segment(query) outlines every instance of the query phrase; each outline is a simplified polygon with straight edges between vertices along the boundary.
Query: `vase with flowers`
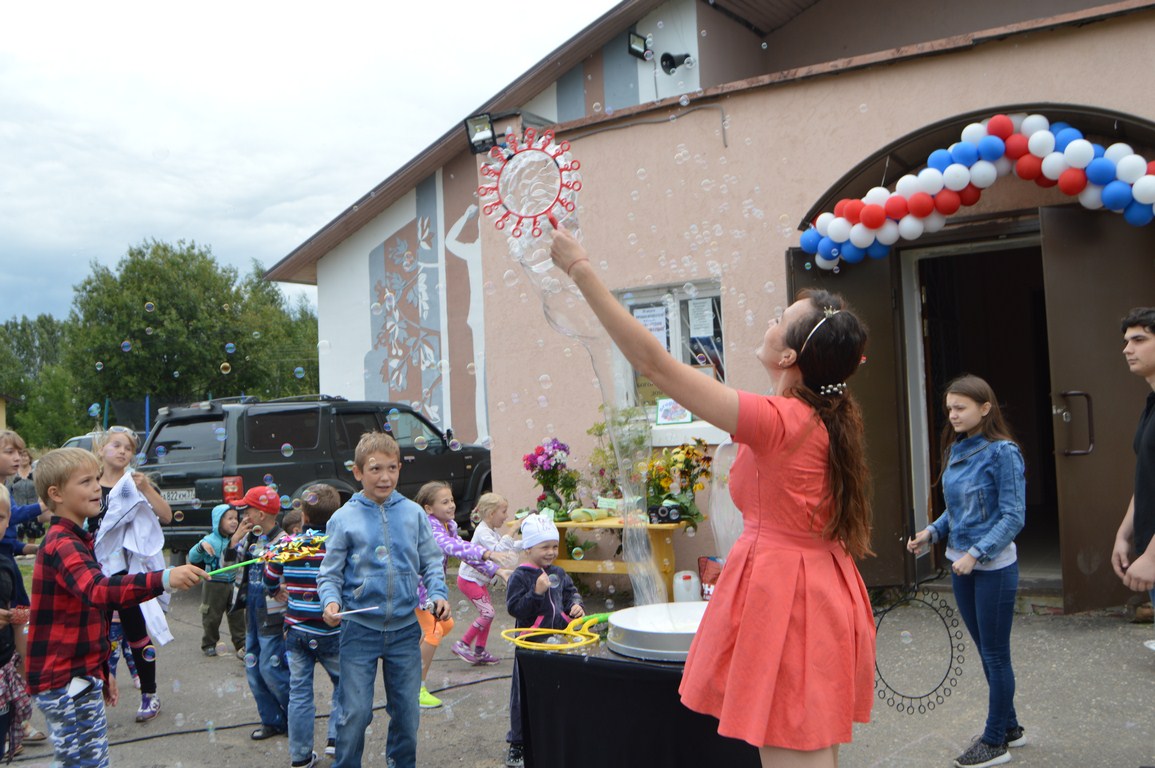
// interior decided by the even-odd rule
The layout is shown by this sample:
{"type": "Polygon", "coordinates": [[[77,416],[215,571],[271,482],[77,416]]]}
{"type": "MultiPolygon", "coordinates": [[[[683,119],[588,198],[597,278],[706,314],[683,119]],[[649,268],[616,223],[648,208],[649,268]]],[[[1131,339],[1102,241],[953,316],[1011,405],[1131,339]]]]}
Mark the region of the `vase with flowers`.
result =
{"type": "Polygon", "coordinates": [[[704,518],[696,502],[696,493],[705,488],[705,481],[711,477],[712,457],[707,453],[705,440],[697,438],[691,443],[684,443],[674,448],[665,448],[658,454],[653,455],[648,462],[646,476],[647,508],[651,523],[687,522],[687,528],[695,528],[704,518]]]}
{"type": "Polygon", "coordinates": [[[528,470],[542,490],[537,500],[536,507],[539,512],[550,510],[554,520],[567,520],[569,510],[578,504],[576,498],[580,472],[568,467],[570,452],[569,446],[553,437],[544,440],[531,451],[523,456],[524,467],[528,470]]]}

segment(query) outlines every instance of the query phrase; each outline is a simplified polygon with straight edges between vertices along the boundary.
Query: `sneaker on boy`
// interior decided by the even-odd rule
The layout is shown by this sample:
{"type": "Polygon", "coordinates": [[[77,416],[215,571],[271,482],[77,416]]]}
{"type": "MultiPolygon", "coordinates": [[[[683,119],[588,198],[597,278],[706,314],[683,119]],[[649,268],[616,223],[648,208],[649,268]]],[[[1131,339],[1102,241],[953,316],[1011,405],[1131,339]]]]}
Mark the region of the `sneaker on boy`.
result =
{"type": "Polygon", "coordinates": [[[524,764],[524,748],[522,744],[516,743],[510,743],[505,765],[508,768],[523,768],[524,764]]]}
{"type": "Polygon", "coordinates": [[[442,701],[438,698],[428,692],[427,688],[423,685],[420,689],[419,696],[419,704],[420,708],[437,708],[442,706],[442,701]]]}

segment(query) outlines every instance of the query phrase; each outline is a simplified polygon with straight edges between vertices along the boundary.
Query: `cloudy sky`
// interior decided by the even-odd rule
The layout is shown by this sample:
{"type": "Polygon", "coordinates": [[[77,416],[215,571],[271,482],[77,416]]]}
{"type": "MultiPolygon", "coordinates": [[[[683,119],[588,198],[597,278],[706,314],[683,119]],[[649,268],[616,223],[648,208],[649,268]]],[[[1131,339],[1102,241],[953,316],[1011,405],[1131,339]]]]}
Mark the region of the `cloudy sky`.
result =
{"type": "MultiPolygon", "coordinates": [[[[0,319],[45,313],[65,318],[72,304],[73,287],[88,275],[93,261],[113,267],[130,247],[146,240],[190,240],[211,247],[217,261],[247,272],[252,259],[270,267],[339,213],[566,40],[616,4],[607,0],[585,0],[536,14],[500,4],[442,0],[421,3],[363,2],[122,2],[107,4],[71,0],[6,6],[0,58],[0,319]]],[[[291,296],[312,290],[283,286],[291,296]]]]}

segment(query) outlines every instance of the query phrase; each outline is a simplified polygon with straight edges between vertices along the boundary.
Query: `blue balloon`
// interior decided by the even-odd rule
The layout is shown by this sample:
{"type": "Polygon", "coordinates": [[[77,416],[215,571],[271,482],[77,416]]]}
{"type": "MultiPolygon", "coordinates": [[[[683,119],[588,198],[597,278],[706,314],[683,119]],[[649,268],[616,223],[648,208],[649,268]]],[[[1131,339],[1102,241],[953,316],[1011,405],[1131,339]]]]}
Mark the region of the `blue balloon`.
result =
{"type": "Polygon", "coordinates": [[[1099,158],[1104,157],[1105,153],[1105,148],[1101,145],[1097,143],[1092,143],[1093,151],[1093,158],[1099,158]]]}
{"type": "Polygon", "coordinates": [[[1091,161],[1086,170],[1086,174],[1089,182],[1102,186],[1104,186],[1115,180],[1116,167],[1114,162],[1104,157],[1100,157],[1091,161]]]}
{"type": "Polygon", "coordinates": [[[817,247],[817,254],[823,258],[828,259],[834,259],[837,245],[827,236],[821,237],[817,247]]]}
{"type": "Polygon", "coordinates": [[[816,254],[822,237],[815,228],[812,226],[803,232],[800,238],[800,246],[802,250],[809,254],[816,254]]]}
{"type": "Polygon", "coordinates": [[[1137,201],[1133,201],[1124,208],[1123,216],[1126,221],[1134,226],[1144,226],[1151,222],[1155,217],[1155,210],[1151,204],[1144,204],[1137,201]]]}
{"type": "Polygon", "coordinates": [[[1005,142],[1000,137],[989,135],[982,138],[978,144],[978,154],[982,159],[990,162],[994,162],[1005,154],[1005,142]]]}
{"type": "Polygon", "coordinates": [[[945,149],[940,148],[933,151],[929,156],[927,162],[927,166],[940,171],[944,170],[954,161],[951,152],[945,149]]]}
{"type": "Polygon", "coordinates": [[[842,259],[848,263],[857,263],[863,261],[866,255],[866,251],[848,241],[840,246],[840,255],[842,259]]]}
{"type": "Polygon", "coordinates": [[[1067,127],[1055,134],[1055,150],[1060,152],[1065,150],[1072,141],[1083,138],[1082,132],[1075,128],[1067,127]]]}
{"type": "Polygon", "coordinates": [[[890,246],[881,243],[876,240],[865,250],[868,256],[873,259],[882,259],[887,257],[890,252],[890,246]]]}
{"type": "Polygon", "coordinates": [[[979,151],[977,145],[964,141],[960,141],[952,147],[950,154],[954,162],[961,164],[969,168],[979,159],[979,151]]]}
{"type": "Polygon", "coordinates": [[[1049,129],[1051,133],[1057,136],[1060,132],[1071,127],[1069,124],[1061,121],[1051,124],[1049,129]]]}
{"type": "Polygon", "coordinates": [[[1124,182],[1116,180],[1105,185],[1102,191],[1102,201],[1105,208],[1114,211],[1122,211],[1133,201],[1132,190],[1131,186],[1124,182]]]}

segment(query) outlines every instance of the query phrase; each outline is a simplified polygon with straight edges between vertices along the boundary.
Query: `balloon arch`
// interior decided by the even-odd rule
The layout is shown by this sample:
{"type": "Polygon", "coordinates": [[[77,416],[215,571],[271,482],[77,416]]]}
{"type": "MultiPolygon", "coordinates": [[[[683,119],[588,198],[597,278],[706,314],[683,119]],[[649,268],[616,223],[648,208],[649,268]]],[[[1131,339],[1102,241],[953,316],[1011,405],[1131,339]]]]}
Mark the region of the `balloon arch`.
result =
{"type": "Polygon", "coordinates": [[[1119,212],[1130,225],[1143,226],[1155,219],[1155,161],[1149,162],[1127,144],[1118,142],[1107,147],[1088,141],[1080,130],[1064,122],[1051,123],[1043,114],[997,114],[983,121],[969,124],[962,130],[960,140],[947,148],[932,151],[923,170],[898,178],[894,191],[882,186],[872,188],[862,199],[841,199],[831,212],[821,213],[801,236],[800,245],[820,269],[834,270],[842,261],[852,265],[869,258],[884,259],[900,239],[910,241],[942,229],[950,215],[979,201],[983,191],[1003,176],[1012,174],[1043,187],[1057,187],[1065,194],[1077,198],[1084,207],[1119,212]]]}

